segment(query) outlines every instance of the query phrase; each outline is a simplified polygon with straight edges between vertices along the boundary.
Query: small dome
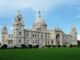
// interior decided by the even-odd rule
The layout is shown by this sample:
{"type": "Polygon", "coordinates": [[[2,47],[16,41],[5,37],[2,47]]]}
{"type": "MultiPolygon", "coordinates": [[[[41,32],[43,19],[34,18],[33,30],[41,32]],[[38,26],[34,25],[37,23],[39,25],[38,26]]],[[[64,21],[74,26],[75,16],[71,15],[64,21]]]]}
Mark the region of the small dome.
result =
{"type": "Polygon", "coordinates": [[[21,12],[19,11],[16,12],[15,20],[13,25],[20,24],[22,24],[23,26],[24,21],[23,23],[23,18],[21,12]]]}
{"type": "Polygon", "coordinates": [[[17,11],[16,14],[16,16],[22,16],[22,15],[20,11],[17,11]]]}
{"type": "Polygon", "coordinates": [[[76,31],[76,25],[75,27],[73,24],[72,29],[73,32],[76,31]]]}
{"type": "Polygon", "coordinates": [[[2,33],[8,34],[6,33],[8,33],[7,28],[7,26],[5,24],[2,28],[2,33]]]}
{"type": "Polygon", "coordinates": [[[76,30],[76,26],[74,25],[73,24],[72,29],[76,30]]]}
{"type": "Polygon", "coordinates": [[[54,30],[61,31],[62,31],[59,27],[55,27],[54,30]]]}
{"type": "Polygon", "coordinates": [[[5,24],[3,27],[3,30],[7,30],[7,26],[5,24]]]}

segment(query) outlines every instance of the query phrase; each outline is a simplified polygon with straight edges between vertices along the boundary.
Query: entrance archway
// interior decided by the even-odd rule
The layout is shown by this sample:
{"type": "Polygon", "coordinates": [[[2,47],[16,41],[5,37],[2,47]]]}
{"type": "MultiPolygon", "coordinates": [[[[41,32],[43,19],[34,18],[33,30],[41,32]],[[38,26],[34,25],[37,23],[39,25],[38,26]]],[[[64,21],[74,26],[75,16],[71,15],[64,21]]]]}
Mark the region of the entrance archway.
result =
{"type": "Polygon", "coordinates": [[[60,43],[60,35],[58,35],[60,34],[56,35],[56,44],[59,45],[60,43]]]}

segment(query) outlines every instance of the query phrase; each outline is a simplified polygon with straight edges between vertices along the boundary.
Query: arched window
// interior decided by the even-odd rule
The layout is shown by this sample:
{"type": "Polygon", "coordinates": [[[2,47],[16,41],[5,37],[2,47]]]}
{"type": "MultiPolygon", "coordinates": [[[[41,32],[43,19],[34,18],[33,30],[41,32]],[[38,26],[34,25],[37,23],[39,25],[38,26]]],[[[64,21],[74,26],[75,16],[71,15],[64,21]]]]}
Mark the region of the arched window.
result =
{"type": "Polygon", "coordinates": [[[49,40],[48,43],[49,45],[49,40]]]}
{"type": "Polygon", "coordinates": [[[58,46],[60,42],[60,35],[56,35],[56,42],[58,46]]]}
{"type": "Polygon", "coordinates": [[[35,36],[36,38],[36,33],[35,36]]]}
{"type": "Polygon", "coordinates": [[[19,35],[21,35],[21,32],[19,32],[19,35]]]}
{"type": "Polygon", "coordinates": [[[12,40],[8,40],[8,44],[12,44],[13,41],[12,40]]]}
{"type": "Polygon", "coordinates": [[[33,45],[35,43],[34,39],[33,41],[33,45]]]}
{"type": "Polygon", "coordinates": [[[51,42],[53,46],[53,39],[51,42]]]}
{"type": "Polygon", "coordinates": [[[34,37],[34,33],[32,36],[34,37]]]}
{"type": "Polygon", "coordinates": [[[21,19],[19,17],[18,21],[20,22],[21,19]]]}
{"type": "Polygon", "coordinates": [[[41,35],[41,38],[43,38],[43,35],[41,35]]]}
{"type": "Polygon", "coordinates": [[[21,40],[19,40],[19,43],[21,43],[21,40]]]}
{"type": "Polygon", "coordinates": [[[27,40],[27,45],[29,42],[29,40],[27,40]]]}

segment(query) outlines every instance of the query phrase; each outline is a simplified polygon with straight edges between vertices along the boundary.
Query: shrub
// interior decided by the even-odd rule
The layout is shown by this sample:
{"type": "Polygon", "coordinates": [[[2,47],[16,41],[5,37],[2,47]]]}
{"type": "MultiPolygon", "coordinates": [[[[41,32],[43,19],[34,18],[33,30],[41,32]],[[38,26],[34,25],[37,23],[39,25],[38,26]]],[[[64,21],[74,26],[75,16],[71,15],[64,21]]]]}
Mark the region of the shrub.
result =
{"type": "Polygon", "coordinates": [[[62,47],[60,46],[62,45],[57,45],[58,48],[62,47]]]}
{"type": "Polygon", "coordinates": [[[39,45],[36,45],[35,48],[39,48],[39,45]]]}
{"type": "Polygon", "coordinates": [[[15,46],[13,48],[15,49],[19,47],[15,46]]]}
{"type": "Polygon", "coordinates": [[[80,45],[77,45],[78,49],[80,46],[80,45]]]}
{"type": "Polygon", "coordinates": [[[77,47],[77,45],[73,45],[73,47],[77,47]]]}
{"type": "Polygon", "coordinates": [[[45,45],[45,47],[49,47],[49,48],[53,46],[49,45],[45,45]]]}
{"type": "Polygon", "coordinates": [[[29,43],[28,48],[32,48],[32,45],[30,44],[29,43]]]}
{"type": "Polygon", "coordinates": [[[63,45],[64,48],[68,46],[64,45],[63,45]]]}
{"type": "Polygon", "coordinates": [[[44,48],[45,48],[45,46],[41,47],[44,48]]]}
{"type": "Polygon", "coordinates": [[[26,48],[26,46],[27,45],[23,44],[22,43],[21,48],[26,48]]]}
{"type": "Polygon", "coordinates": [[[57,46],[55,45],[51,46],[54,48],[57,46]]]}
{"type": "Polygon", "coordinates": [[[0,47],[3,49],[7,49],[7,45],[5,44],[0,47]]]}
{"type": "Polygon", "coordinates": [[[48,45],[45,45],[45,47],[48,47],[48,45]]]}
{"type": "Polygon", "coordinates": [[[69,47],[72,48],[73,46],[71,43],[69,47]]]}
{"type": "Polygon", "coordinates": [[[51,46],[52,45],[48,45],[49,49],[51,46]]]}

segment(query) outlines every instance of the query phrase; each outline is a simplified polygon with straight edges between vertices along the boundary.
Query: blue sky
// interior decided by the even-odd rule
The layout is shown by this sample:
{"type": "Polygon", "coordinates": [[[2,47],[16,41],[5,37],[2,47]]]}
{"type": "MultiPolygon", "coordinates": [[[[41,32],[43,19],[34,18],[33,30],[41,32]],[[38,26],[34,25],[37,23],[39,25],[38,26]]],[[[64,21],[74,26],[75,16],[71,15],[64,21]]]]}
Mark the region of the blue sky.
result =
{"type": "Polygon", "coordinates": [[[12,31],[12,27],[16,13],[19,9],[20,10],[23,16],[23,19],[26,27],[24,28],[32,28],[32,24],[33,25],[35,20],[36,20],[38,16],[38,12],[40,9],[41,13],[41,14],[43,18],[47,24],[49,29],[56,27],[60,27],[65,33],[69,34],[71,30],[72,25],[75,25],[77,29],[78,33],[78,39],[80,39],[80,0],[0,0],[0,31],[1,33],[1,29],[3,25],[7,25],[8,27],[9,33],[13,32],[12,31]]]}

